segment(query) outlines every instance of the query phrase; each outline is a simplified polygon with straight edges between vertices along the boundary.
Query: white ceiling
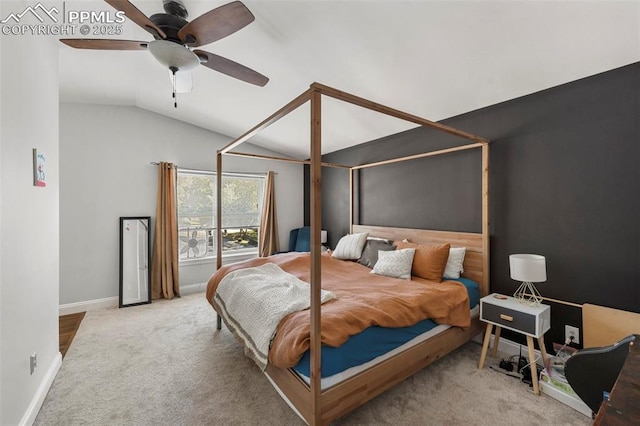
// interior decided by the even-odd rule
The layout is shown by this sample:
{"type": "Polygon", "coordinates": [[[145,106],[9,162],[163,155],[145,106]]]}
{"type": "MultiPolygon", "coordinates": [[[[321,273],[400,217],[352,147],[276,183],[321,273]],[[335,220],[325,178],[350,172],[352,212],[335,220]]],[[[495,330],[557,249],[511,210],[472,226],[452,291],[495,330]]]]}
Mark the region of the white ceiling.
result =
{"type": "MultiPolygon", "coordinates": [[[[201,66],[193,70],[193,92],[178,95],[178,109],[173,108],[169,73],[146,51],[97,51],[72,49],[60,43],[60,100],[66,102],[132,105],[237,138],[308,88],[311,83],[316,81],[425,118],[436,121],[639,61],[640,57],[640,1],[319,1],[244,1],[257,20],[234,34],[201,49],[227,57],[271,78],[264,88],[245,83],[201,66]]],[[[323,98],[323,153],[329,152],[414,127],[414,126],[323,98]]],[[[297,158],[308,158],[309,108],[305,106],[255,137],[251,142],[297,158]]],[[[190,20],[228,1],[185,1],[190,20]]],[[[149,34],[128,20],[119,39],[150,40],[149,34]]],[[[66,9],[113,10],[106,3],[99,1],[66,1],[66,9]]],[[[147,16],[162,11],[162,0],[131,0],[147,16]]]]}

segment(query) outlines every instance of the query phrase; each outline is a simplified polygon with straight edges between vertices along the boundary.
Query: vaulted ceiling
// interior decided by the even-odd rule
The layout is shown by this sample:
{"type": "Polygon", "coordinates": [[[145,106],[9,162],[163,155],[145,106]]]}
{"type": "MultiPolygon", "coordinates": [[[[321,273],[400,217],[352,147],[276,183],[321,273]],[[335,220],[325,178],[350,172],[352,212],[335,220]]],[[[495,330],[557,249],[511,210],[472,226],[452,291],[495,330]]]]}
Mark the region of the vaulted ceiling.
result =
{"type": "MultiPolygon", "coordinates": [[[[202,49],[234,60],[271,78],[265,88],[252,85],[200,66],[192,72],[193,91],[178,95],[178,107],[174,109],[169,74],[147,51],[110,51],[79,50],[60,44],[60,100],[66,102],[132,105],[233,137],[241,135],[309,87],[310,83],[316,81],[425,118],[436,121],[639,61],[640,57],[640,1],[327,1],[321,0],[255,1],[243,1],[255,16],[255,21],[237,32],[202,49]]],[[[414,127],[415,126],[328,100],[323,109],[323,152],[329,152],[414,127]]],[[[309,107],[303,107],[257,136],[251,142],[299,159],[308,157],[309,107]]],[[[184,1],[190,20],[227,2],[223,1],[184,1]]],[[[122,35],[103,37],[149,41],[152,37],[131,21],[124,22],[122,35]]],[[[115,10],[102,1],[66,1],[65,7],[86,10],[115,10]]],[[[131,0],[146,16],[162,12],[162,0],[131,0]]]]}

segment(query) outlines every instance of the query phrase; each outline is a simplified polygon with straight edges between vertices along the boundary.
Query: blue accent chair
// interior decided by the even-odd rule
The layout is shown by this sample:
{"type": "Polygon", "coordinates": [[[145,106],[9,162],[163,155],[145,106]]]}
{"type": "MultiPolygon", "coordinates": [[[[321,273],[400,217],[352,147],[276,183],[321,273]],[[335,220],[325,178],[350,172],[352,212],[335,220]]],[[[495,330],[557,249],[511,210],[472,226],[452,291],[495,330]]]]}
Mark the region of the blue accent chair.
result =
{"type": "Polygon", "coordinates": [[[293,229],[290,232],[289,247],[288,251],[290,252],[294,251],[299,252],[310,252],[310,226],[304,226],[304,227],[293,229]]]}

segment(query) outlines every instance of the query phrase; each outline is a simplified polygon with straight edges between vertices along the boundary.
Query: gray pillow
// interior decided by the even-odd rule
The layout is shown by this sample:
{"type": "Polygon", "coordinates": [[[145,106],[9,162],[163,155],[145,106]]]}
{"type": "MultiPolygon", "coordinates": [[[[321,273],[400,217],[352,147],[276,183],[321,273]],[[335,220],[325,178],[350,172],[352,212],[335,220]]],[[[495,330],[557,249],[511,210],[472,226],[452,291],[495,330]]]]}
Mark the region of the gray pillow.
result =
{"type": "Polygon", "coordinates": [[[372,269],[378,260],[378,251],[391,251],[396,249],[396,246],[388,241],[382,240],[368,239],[363,249],[362,254],[358,262],[359,263],[372,269]]]}

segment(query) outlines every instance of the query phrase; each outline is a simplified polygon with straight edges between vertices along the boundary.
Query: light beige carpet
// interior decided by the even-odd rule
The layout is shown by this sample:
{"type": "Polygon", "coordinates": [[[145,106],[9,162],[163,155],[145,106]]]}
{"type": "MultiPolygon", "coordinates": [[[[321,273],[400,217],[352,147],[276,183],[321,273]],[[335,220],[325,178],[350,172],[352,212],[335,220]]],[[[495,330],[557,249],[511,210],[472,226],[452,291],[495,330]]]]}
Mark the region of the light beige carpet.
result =
{"type": "MultiPolygon", "coordinates": [[[[225,328],[221,331],[215,330],[215,314],[201,292],[170,301],[157,301],[151,304],[135,307],[89,311],[84,319],[36,420],[35,425],[298,425],[303,423],[279,396],[253,362],[244,356],[242,348],[225,328]]],[[[519,380],[489,369],[477,370],[480,346],[472,341],[336,422],[341,425],[391,424],[398,425],[590,425],[592,420],[547,396],[536,396],[519,380]]]]}

